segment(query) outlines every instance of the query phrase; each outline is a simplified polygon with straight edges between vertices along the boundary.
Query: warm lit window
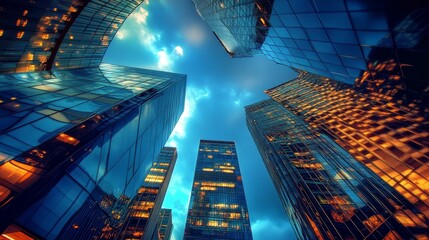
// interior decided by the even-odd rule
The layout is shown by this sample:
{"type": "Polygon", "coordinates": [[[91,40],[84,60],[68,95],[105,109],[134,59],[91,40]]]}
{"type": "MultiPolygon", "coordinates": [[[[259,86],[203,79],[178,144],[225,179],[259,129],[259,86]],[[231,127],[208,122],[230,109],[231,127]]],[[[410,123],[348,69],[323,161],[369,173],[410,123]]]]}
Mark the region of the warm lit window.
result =
{"type": "Polygon", "coordinates": [[[204,186],[221,187],[234,188],[235,186],[235,184],[234,183],[226,182],[202,182],[201,185],[204,186]]]}
{"type": "Polygon", "coordinates": [[[201,187],[200,190],[207,191],[214,191],[218,188],[214,187],[201,187]]]}
{"type": "Polygon", "coordinates": [[[109,44],[109,40],[108,36],[103,36],[102,39],[102,45],[104,46],[108,46],[109,44]]]}
{"type": "Polygon", "coordinates": [[[146,177],[145,182],[159,183],[162,183],[164,180],[164,176],[152,175],[150,174],[146,177]]]}
{"type": "Polygon", "coordinates": [[[4,32],[4,30],[0,29],[0,37],[2,37],[4,32]]]}
{"type": "Polygon", "coordinates": [[[25,32],[23,31],[19,31],[16,36],[19,40],[20,39],[24,36],[25,32]]]}
{"type": "Polygon", "coordinates": [[[203,168],[203,171],[212,172],[215,170],[212,168],[203,168]]]}
{"type": "Polygon", "coordinates": [[[27,240],[31,240],[36,238],[31,237],[25,233],[24,234],[23,230],[18,227],[14,225],[11,225],[7,227],[1,235],[7,239],[12,239],[27,240]]]}
{"type": "Polygon", "coordinates": [[[73,137],[69,135],[64,133],[60,133],[56,138],[58,140],[71,145],[76,146],[80,141],[73,137]]]}
{"type": "Polygon", "coordinates": [[[28,53],[27,56],[27,60],[31,60],[29,61],[33,60],[34,56],[32,53],[28,53]]]}
{"type": "Polygon", "coordinates": [[[151,171],[156,172],[165,173],[167,170],[166,169],[156,168],[151,168],[151,171]]]}
{"type": "Polygon", "coordinates": [[[16,26],[23,27],[25,27],[27,25],[28,21],[27,19],[17,19],[16,24],[16,26]]]}

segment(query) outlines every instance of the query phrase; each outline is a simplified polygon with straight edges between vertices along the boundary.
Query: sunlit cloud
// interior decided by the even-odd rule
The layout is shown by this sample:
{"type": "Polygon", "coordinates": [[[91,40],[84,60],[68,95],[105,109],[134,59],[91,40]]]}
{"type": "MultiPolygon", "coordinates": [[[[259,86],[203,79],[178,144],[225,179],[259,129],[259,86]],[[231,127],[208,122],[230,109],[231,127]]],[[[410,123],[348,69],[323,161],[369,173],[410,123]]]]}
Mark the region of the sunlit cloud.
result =
{"type": "Polygon", "coordinates": [[[145,51],[151,53],[156,62],[153,67],[158,70],[173,71],[173,67],[175,62],[184,55],[184,51],[182,47],[178,45],[174,47],[165,45],[162,40],[163,32],[155,30],[151,28],[150,19],[152,16],[146,8],[148,7],[149,3],[145,1],[145,3],[138,7],[131,15],[127,21],[129,21],[121,27],[116,35],[118,40],[123,40],[127,38],[138,38],[145,51]]]}
{"type": "Polygon", "coordinates": [[[134,19],[138,24],[146,24],[147,20],[147,18],[149,15],[148,11],[143,7],[141,6],[134,11],[130,17],[134,19]]]}
{"type": "Polygon", "coordinates": [[[184,110],[169,139],[166,145],[173,146],[177,146],[177,140],[182,139],[186,137],[186,130],[188,121],[192,118],[197,106],[198,102],[203,99],[207,99],[210,98],[210,90],[207,88],[197,88],[190,86],[188,86],[186,92],[185,105],[184,110]]]}
{"type": "Polygon", "coordinates": [[[182,47],[178,46],[177,45],[174,49],[174,51],[177,55],[182,56],[183,56],[184,53],[182,47]]]}
{"type": "Polygon", "coordinates": [[[170,64],[171,64],[169,55],[168,54],[165,49],[158,51],[157,55],[158,59],[158,69],[163,70],[169,70],[170,68],[170,64]]]}
{"type": "Polygon", "coordinates": [[[121,40],[125,38],[127,34],[127,30],[123,29],[121,29],[116,33],[116,37],[121,40]]]}

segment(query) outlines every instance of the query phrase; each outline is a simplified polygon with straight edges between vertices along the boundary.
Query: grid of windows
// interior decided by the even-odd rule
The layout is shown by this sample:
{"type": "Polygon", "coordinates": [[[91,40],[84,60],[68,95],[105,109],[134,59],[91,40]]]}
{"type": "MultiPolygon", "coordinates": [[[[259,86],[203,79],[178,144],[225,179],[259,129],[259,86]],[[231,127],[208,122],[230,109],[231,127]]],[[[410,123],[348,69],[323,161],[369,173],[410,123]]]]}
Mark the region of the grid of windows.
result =
{"type": "Polygon", "coordinates": [[[159,213],[157,229],[157,238],[154,239],[165,240],[170,240],[172,232],[173,227],[172,220],[172,210],[170,209],[161,209],[160,213],[159,213]]]}
{"type": "Polygon", "coordinates": [[[256,49],[259,49],[264,40],[268,30],[268,23],[263,15],[269,14],[269,8],[263,8],[269,3],[262,3],[266,1],[256,1],[252,0],[236,1],[206,0],[193,0],[195,6],[198,12],[209,25],[213,32],[230,56],[237,57],[246,57],[251,56],[258,52],[256,49]]]}
{"type": "Polygon", "coordinates": [[[99,65],[110,42],[123,22],[143,0],[74,0],[56,1],[34,0],[30,1],[24,0],[5,0],[0,3],[0,48],[0,72],[28,72],[42,70],[73,68],[78,67],[95,67],[99,65]]]}
{"type": "Polygon", "coordinates": [[[0,215],[11,217],[0,219],[1,226],[6,226],[15,221],[37,235],[46,238],[79,236],[97,235],[91,230],[91,224],[85,222],[90,216],[97,232],[102,230],[106,219],[115,219],[118,223],[124,216],[121,212],[126,209],[127,203],[135,194],[152,166],[153,161],[167,140],[184,107],[184,100],[186,76],[176,74],[103,64],[96,68],[81,68],[70,70],[45,71],[36,73],[28,73],[0,75],[5,86],[0,106],[5,124],[0,134],[1,142],[0,154],[1,202],[0,215]]]}
{"type": "MultiPolygon", "coordinates": [[[[429,38],[429,2],[420,0],[386,2],[381,0],[369,1],[343,0],[334,1],[316,0],[264,0],[239,2],[233,1],[209,0],[195,1],[197,10],[219,38],[222,44],[228,46],[232,39],[247,39],[247,42],[241,41],[241,46],[245,46],[246,54],[241,54],[238,48],[236,56],[250,56],[260,51],[271,60],[281,64],[327,77],[343,82],[356,85],[376,91],[383,91],[387,94],[403,97],[404,91],[411,98],[425,98],[423,105],[429,104],[428,83],[426,64],[429,54],[428,42],[429,38]],[[266,30],[261,38],[254,32],[260,32],[261,26],[266,30]],[[260,39],[260,42],[251,43],[252,39],[260,39]],[[240,32],[236,29],[247,29],[240,32]],[[246,11],[242,10],[245,5],[246,11]]],[[[225,47],[231,56],[235,56],[233,47],[225,47]]]]}
{"type": "MultiPolygon", "coordinates": [[[[144,239],[152,239],[152,236],[158,235],[158,228],[159,220],[161,217],[161,206],[165,196],[166,192],[177,158],[177,153],[176,148],[168,147],[164,147],[158,156],[149,173],[146,177],[142,186],[128,208],[128,213],[126,219],[121,227],[120,239],[133,239],[137,240],[144,239]],[[151,176],[162,176],[162,181],[154,181],[151,176]]],[[[117,230],[109,230],[109,234],[113,235],[119,231],[117,230]]],[[[171,219],[171,209],[170,211],[170,221],[171,219]]]]}
{"type": "Polygon", "coordinates": [[[393,103],[390,98],[378,93],[366,93],[353,89],[350,85],[344,84],[321,77],[301,72],[300,76],[296,79],[266,91],[268,95],[288,109],[299,115],[312,126],[325,132],[357,159],[363,163],[399,192],[429,217],[429,169],[428,165],[429,159],[429,121],[419,106],[412,103],[408,105],[393,103]]]}
{"type": "Polygon", "coordinates": [[[247,206],[235,146],[233,142],[205,140],[201,140],[198,155],[187,219],[184,239],[252,239],[247,206]]]}
{"type": "Polygon", "coordinates": [[[294,113],[288,110],[274,100],[270,99],[246,107],[247,124],[269,172],[286,211],[292,221],[296,235],[298,239],[406,239],[411,238],[424,239],[428,237],[429,223],[428,219],[403,197],[386,184],[376,175],[355,159],[325,134],[313,128],[294,113]]]}

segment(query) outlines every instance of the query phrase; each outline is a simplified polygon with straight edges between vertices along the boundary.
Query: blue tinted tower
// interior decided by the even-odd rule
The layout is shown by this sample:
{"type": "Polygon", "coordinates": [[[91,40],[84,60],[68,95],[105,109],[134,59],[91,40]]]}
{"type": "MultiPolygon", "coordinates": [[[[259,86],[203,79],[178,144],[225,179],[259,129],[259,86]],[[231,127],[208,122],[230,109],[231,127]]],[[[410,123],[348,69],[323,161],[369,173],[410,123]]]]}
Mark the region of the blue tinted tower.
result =
{"type": "Polygon", "coordinates": [[[207,140],[201,140],[200,143],[190,202],[189,206],[184,239],[252,239],[252,235],[249,220],[247,205],[244,192],[237,154],[234,142],[207,140]]]}

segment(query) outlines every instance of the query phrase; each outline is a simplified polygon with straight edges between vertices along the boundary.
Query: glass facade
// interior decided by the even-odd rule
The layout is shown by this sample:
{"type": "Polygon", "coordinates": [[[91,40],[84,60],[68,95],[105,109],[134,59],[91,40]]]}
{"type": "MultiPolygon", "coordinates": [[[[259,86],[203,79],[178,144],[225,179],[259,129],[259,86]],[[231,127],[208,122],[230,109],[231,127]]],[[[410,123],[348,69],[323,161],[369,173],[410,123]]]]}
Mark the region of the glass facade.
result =
{"type": "Polygon", "coordinates": [[[110,42],[123,22],[143,0],[65,0],[61,1],[41,0],[2,0],[0,4],[0,72],[28,72],[32,71],[83,67],[95,67],[99,65],[110,42]]]}
{"type": "Polygon", "coordinates": [[[192,190],[185,230],[184,239],[252,239],[252,235],[249,220],[248,212],[236,150],[234,142],[206,140],[201,140],[198,155],[192,190]]]}
{"type": "MultiPolygon", "coordinates": [[[[428,239],[429,235],[428,219],[418,209],[366,167],[336,143],[324,132],[307,123],[295,112],[290,111],[276,101],[268,99],[246,107],[247,124],[274,183],[286,212],[289,216],[298,239],[428,239]]],[[[314,102],[321,101],[313,97],[314,102]]]]}
{"type": "Polygon", "coordinates": [[[186,79],[184,75],[104,64],[97,67],[0,75],[0,112],[2,121],[0,136],[0,216],[9,216],[0,218],[0,231],[10,237],[17,232],[39,238],[57,239],[84,239],[100,235],[107,222],[120,222],[129,203],[136,193],[183,111],[186,79]]]}
{"type": "MultiPolygon", "coordinates": [[[[158,239],[158,223],[161,217],[161,208],[177,158],[177,152],[176,148],[170,147],[164,147],[150,170],[137,194],[131,202],[126,219],[120,230],[121,234],[119,239],[133,239],[137,240],[144,239],[158,239]]],[[[113,229],[112,233],[117,233],[113,229]]],[[[171,209],[170,211],[170,220],[171,218],[171,209]]]]}
{"type": "Polygon", "coordinates": [[[159,214],[157,226],[157,230],[156,234],[158,234],[151,239],[155,240],[170,240],[173,228],[172,219],[172,210],[170,209],[161,209],[159,214]]]}
{"type": "Polygon", "coordinates": [[[195,6],[199,14],[209,25],[215,35],[230,56],[235,57],[249,57],[259,52],[258,50],[261,46],[267,34],[268,28],[267,22],[261,21],[257,16],[264,14],[268,14],[269,7],[268,3],[261,4],[255,3],[254,0],[234,1],[193,0],[195,6]],[[267,9],[263,7],[267,5],[267,9]]]}
{"type": "MultiPolygon", "coordinates": [[[[429,85],[425,67],[429,54],[429,2],[424,0],[394,1],[373,0],[375,1],[345,0],[328,1],[322,0],[271,0],[244,1],[194,0],[195,5],[200,14],[218,36],[222,44],[228,46],[232,39],[247,39],[241,44],[247,48],[248,56],[260,51],[269,59],[281,64],[351,84],[355,83],[361,88],[379,92],[383,92],[387,95],[408,100],[425,101],[420,105],[429,105],[429,85]],[[268,32],[252,44],[251,40],[261,31],[268,32]],[[219,21],[223,24],[214,24],[219,21]]],[[[235,49],[227,47],[228,53],[235,49]]]]}
{"type": "Polygon", "coordinates": [[[429,217],[429,121],[427,115],[429,109],[428,105],[420,106],[412,103],[406,104],[399,104],[383,94],[374,92],[366,93],[352,87],[352,86],[311,74],[301,72],[298,78],[266,91],[266,93],[289,110],[300,116],[313,127],[323,131],[358,160],[363,163],[399,192],[425,214],[429,217]]]}

